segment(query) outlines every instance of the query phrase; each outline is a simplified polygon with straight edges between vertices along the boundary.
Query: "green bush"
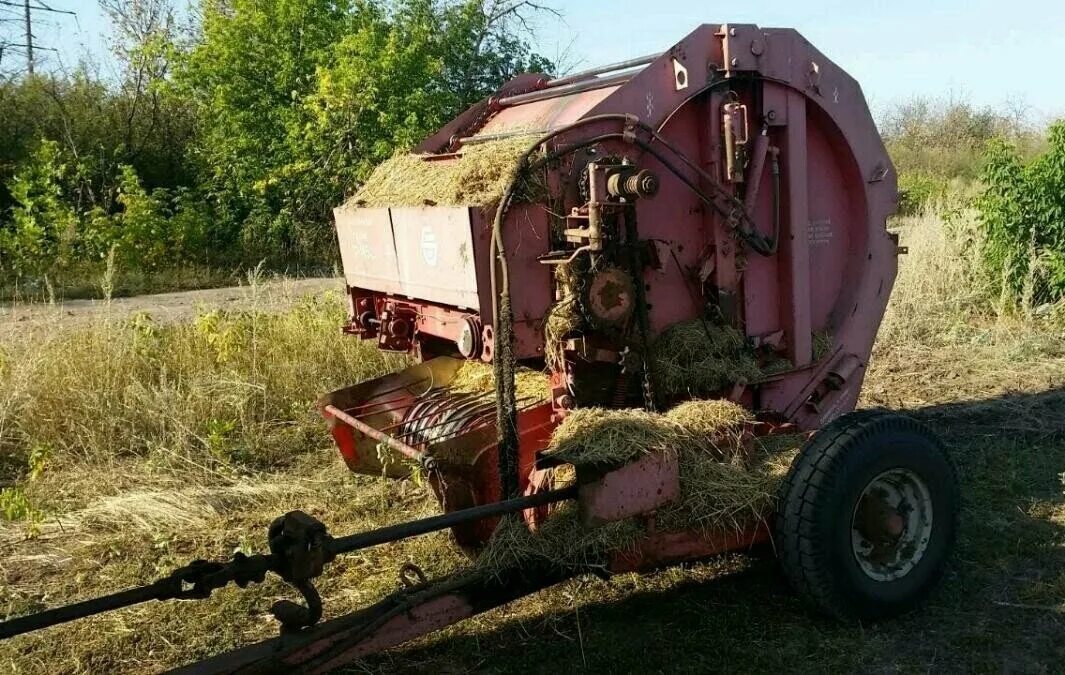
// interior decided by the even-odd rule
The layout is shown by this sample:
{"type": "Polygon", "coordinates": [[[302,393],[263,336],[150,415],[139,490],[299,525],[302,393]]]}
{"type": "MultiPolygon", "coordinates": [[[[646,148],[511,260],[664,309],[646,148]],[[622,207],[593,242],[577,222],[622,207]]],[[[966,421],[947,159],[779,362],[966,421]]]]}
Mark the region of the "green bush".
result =
{"type": "Polygon", "coordinates": [[[985,188],[975,202],[984,231],[983,258],[988,270],[1000,286],[1003,296],[1016,303],[1034,304],[1054,302],[1065,297],[1065,121],[1059,121],[1049,127],[1046,150],[1026,163],[1015,146],[997,138],[989,144],[982,178],[985,188]]]}
{"type": "Polygon", "coordinates": [[[201,263],[209,247],[208,234],[211,212],[205,201],[190,190],[145,189],[133,166],[119,165],[113,175],[104,177],[103,192],[88,208],[78,210],[75,196],[88,188],[82,165],[52,141],[45,140],[17,169],[7,187],[13,202],[8,222],[0,221],[0,273],[6,277],[29,278],[59,275],[83,262],[102,261],[113,255],[120,266],[130,269],[154,270],[180,263],[201,263]]]}
{"type": "Polygon", "coordinates": [[[934,204],[945,199],[949,190],[949,182],[943,178],[919,172],[909,172],[899,175],[898,187],[899,193],[898,214],[909,216],[918,215],[926,206],[934,204]]]}
{"type": "Polygon", "coordinates": [[[47,274],[70,257],[77,226],[77,216],[64,198],[63,181],[70,167],[63,162],[57,143],[46,141],[40,144],[10,182],[8,188],[14,202],[9,222],[0,227],[0,270],[18,275],[47,274]]]}

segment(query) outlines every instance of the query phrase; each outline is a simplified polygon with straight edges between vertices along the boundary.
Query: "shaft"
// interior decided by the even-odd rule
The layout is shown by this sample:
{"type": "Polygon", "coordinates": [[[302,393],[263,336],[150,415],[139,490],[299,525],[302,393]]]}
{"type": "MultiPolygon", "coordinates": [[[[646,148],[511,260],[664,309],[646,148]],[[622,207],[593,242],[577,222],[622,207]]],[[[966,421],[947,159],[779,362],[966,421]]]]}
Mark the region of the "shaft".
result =
{"type": "Polygon", "coordinates": [[[346,553],[398,540],[446,529],[453,526],[522,511],[527,509],[577,498],[578,487],[574,485],[569,487],[470,508],[371,531],[334,539],[330,548],[336,553],[346,553]]]}
{"type": "Polygon", "coordinates": [[[0,623],[0,640],[73,620],[146,602],[151,600],[162,599],[172,588],[169,578],[146,586],[135,588],[69,605],[14,619],[0,623]]]}

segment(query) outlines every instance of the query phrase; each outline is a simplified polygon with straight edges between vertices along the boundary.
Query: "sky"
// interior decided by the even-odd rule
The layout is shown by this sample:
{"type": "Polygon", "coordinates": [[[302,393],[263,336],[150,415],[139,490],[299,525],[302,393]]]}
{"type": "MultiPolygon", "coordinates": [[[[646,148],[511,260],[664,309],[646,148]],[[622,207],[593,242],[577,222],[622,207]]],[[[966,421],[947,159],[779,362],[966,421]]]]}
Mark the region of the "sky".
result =
{"type": "MultiPolygon", "coordinates": [[[[695,0],[541,0],[563,12],[562,19],[543,17],[537,21],[536,48],[547,57],[562,55],[567,66],[583,68],[665,50],[701,23],[755,23],[766,27],[795,27],[819,49],[857,79],[861,84],[875,112],[916,96],[945,100],[965,100],[981,106],[1027,106],[1034,122],[1065,114],[1065,0],[865,0],[861,2],[838,0],[763,0],[732,5],[695,0]]],[[[77,11],[77,16],[35,13],[37,43],[59,49],[59,54],[44,54],[53,64],[75,65],[82,57],[108,64],[105,42],[107,23],[94,0],[44,0],[51,8],[77,11]]]]}

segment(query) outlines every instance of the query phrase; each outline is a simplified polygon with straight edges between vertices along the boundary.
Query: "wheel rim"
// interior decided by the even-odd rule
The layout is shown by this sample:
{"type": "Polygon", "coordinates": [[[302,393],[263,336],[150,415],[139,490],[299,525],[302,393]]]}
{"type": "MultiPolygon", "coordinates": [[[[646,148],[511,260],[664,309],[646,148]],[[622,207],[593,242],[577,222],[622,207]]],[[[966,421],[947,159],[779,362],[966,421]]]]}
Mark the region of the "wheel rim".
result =
{"type": "Polygon", "coordinates": [[[908,469],[899,468],[887,471],[874,478],[865,488],[855,507],[851,524],[851,540],[854,556],[863,572],[871,579],[882,582],[897,580],[914,569],[926,553],[932,532],[933,510],[931,496],[925,481],[908,469]]]}

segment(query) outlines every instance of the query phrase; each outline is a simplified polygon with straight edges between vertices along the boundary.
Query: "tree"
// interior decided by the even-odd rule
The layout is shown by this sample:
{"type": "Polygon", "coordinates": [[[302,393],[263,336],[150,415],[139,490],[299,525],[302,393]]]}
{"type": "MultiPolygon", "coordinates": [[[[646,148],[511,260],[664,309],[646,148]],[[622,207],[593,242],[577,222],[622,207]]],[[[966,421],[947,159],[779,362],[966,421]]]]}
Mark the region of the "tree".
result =
{"type": "Polygon", "coordinates": [[[266,236],[265,249],[288,253],[304,245],[328,242],[330,211],[377,163],[435,130],[451,117],[524,69],[548,70],[547,61],[534,55],[519,35],[524,15],[538,8],[528,2],[408,0],[206,0],[202,6],[202,35],[188,56],[180,79],[198,106],[201,129],[197,150],[213,194],[244,227],[245,246],[266,236]]]}

